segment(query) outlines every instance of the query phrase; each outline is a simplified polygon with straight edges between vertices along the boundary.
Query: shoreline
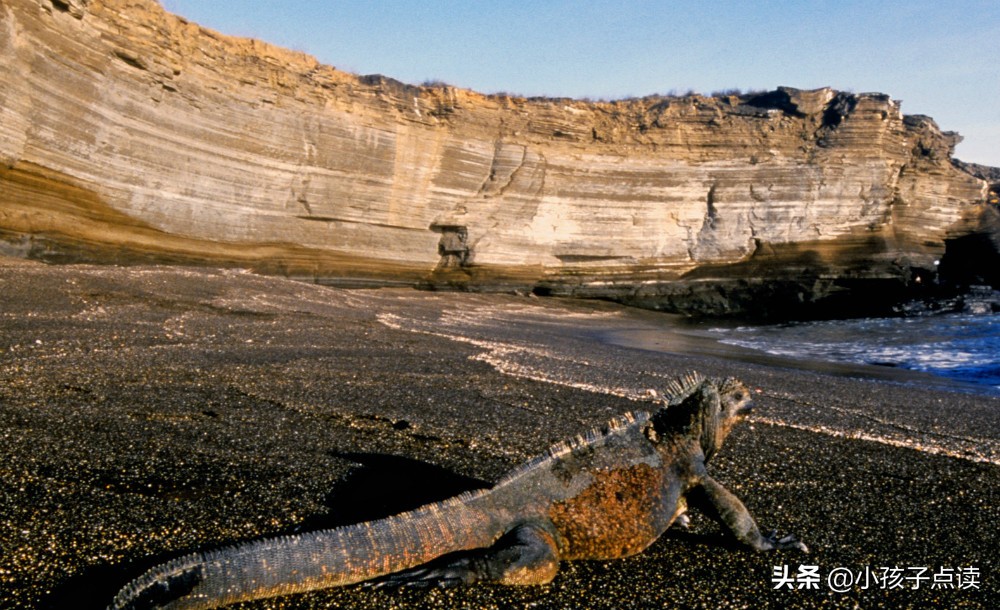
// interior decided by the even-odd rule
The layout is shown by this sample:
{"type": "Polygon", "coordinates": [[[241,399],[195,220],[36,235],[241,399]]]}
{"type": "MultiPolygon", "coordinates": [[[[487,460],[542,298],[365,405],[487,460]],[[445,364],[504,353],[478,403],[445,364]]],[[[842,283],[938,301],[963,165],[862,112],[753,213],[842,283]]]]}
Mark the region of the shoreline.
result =
{"type": "Polygon", "coordinates": [[[649,351],[596,340],[604,331],[626,329],[645,313],[609,303],[405,290],[338,290],[235,271],[161,267],[58,267],[0,261],[0,287],[5,293],[0,329],[0,542],[0,606],[7,608],[102,608],[130,578],[157,562],[189,552],[247,540],[368,520],[489,483],[551,445],[647,405],[646,393],[686,370],[739,378],[755,389],[757,406],[751,423],[738,428],[708,469],[747,505],[762,529],[796,534],[813,549],[810,555],[749,553],[732,547],[708,518],[694,513],[692,531],[668,533],[641,554],[623,560],[562,562],[556,582],[543,587],[474,586],[440,591],[372,591],[349,587],[244,605],[240,608],[496,608],[794,607],[799,608],[996,607],[1000,602],[997,574],[1000,555],[1000,399],[728,359],[719,354],[649,351]],[[976,569],[979,586],[961,589],[854,587],[832,592],[825,577],[840,567],[855,572],[894,566],[951,575],[947,570],[976,569]],[[825,579],[814,589],[774,589],[775,568],[818,564],[825,579]]]}
{"type": "Polygon", "coordinates": [[[760,324],[728,321],[706,320],[691,321],[682,316],[652,312],[663,319],[643,319],[633,328],[610,330],[595,334],[596,340],[618,346],[679,355],[699,355],[783,369],[814,372],[828,375],[946,391],[969,393],[991,397],[1000,396],[1000,391],[991,385],[979,384],[900,366],[856,363],[774,354],[764,350],[726,343],[719,337],[712,334],[711,329],[744,326],[772,326],[772,324],[760,324]]]}

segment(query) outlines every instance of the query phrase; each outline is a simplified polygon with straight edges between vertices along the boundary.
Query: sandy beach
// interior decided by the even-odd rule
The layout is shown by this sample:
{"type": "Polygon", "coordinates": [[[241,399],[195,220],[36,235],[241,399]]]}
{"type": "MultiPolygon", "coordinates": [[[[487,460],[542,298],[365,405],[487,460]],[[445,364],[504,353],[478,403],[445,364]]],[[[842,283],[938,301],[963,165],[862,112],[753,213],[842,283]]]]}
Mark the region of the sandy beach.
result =
{"type": "Polygon", "coordinates": [[[375,591],[351,587],[234,606],[244,608],[1000,608],[1000,398],[932,386],[902,372],[874,380],[863,371],[819,370],[733,352],[671,328],[670,318],[606,303],[502,295],[334,289],[236,271],[157,267],[51,266],[0,258],[0,608],[103,608],[127,581],[155,564],[194,550],[373,519],[486,485],[551,445],[629,411],[649,409],[648,392],[687,370],[742,379],[755,390],[757,407],[750,423],[736,430],[708,470],[744,501],[763,530],[797,534],[813,551],[758,554],[736,548],[707,517],[694,513],[689,532],[670,532],[638,556],[616,561],[563,562],[552,585],[522,588],[480,586],[428,591],[375,591]]]}

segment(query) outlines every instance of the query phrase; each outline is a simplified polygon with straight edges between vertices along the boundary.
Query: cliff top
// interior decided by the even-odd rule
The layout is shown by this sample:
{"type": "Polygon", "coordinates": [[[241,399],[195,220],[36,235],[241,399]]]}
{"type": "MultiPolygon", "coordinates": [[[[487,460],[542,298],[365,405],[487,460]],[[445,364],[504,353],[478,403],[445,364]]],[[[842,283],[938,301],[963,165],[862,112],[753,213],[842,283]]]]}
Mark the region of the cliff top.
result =
{"type": "MultiPolygon", "coordinates": [[[[430,108],[429,117],[418,117],[431,122],[446,120],[458,110],[478,107],[513,110],[557,107],[571,113],[585,112],[636,125],[642,132],[666,110],[673,108],[671,115],[709,112],[720,116],[730,114],[766,118],[780,112],[799,117],[827,113],[824,123],[838,123],[837,112],[851,110],[862,99],[881,105],[891,112],[899,112],[900,102],[882,93],[846,93],[826,87],[809,91],[784,86],[768,92],[732,90],[705,95],[691,91],[683,95],[657,94],[611,100],[517,95],[505,92],[486,94],[440,82],[409,84],[381,74],[358,75],[321,63],[312,55],[251,38],[226,35],[166,11],[156,0],[50,0],[54,10],[65,12],[78,19],[86,19],[88,11],[106,21],[120,26],[117,30],[118,58],[134,67],[159,73],[172,80],[187,70],[217,72],[222,65],[236,81],[229,86],[267,82],[281,92],[299,98],[320,98],[329,103],[331,97],[370,96],[393,104],[402,115],[412,114],[415,106],[430,108]],[[839,109],[831,113],[829,103],[840,100],[839,109]],[[160,48],[164,41],[170,41],[170,48],[160,48]]],[[[928,125],[929,130],[941,133],[931,118],[915,115],[913,120],[928,125]]],[[[942,132],[952,148],[961,139],[953,132],[942,132]]]]}

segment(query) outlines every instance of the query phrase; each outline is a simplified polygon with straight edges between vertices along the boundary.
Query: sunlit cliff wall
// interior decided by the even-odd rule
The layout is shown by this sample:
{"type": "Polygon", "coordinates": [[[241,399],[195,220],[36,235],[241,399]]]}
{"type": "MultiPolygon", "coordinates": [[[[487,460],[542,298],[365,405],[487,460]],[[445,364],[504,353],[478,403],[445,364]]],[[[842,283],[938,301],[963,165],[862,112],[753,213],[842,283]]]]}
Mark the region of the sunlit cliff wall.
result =
{"type": "Polygon", "coordinates": [[[949,241],[980,230],[990,209],[985,182],[955,167],[950,159],[958,135],[940,131],[931,118],[903,116],[899,103],[884,95],[782,89],[764,94],[721,97],[657,97],[611,102],[489,96],[449,87],[413,87],[382,77],[359,77],[320,64],[308,56],[252,40],[226,37],[167,13],[153,0],[2,0],[0,15],[0,251],[49,260],[146,261],[238,266],[326,281],[396,283],[610,297],[651,306],[722,312],[740,309],[766,285],[771,297],[809,302],[878,281],[905,285],[933,275],[949,241]]]}

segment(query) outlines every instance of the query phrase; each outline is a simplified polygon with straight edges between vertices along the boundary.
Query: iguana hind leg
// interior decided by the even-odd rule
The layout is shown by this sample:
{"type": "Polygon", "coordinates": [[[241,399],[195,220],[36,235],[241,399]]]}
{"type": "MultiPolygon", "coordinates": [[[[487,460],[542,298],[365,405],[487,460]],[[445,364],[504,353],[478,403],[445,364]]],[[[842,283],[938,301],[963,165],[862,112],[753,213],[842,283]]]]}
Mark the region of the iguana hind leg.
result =
{"type": "Polygon", "coordinates": [[[509,585],[529,585],[546,584],[554,578],[558,570],[558,551],[555,536],[544,526],[532,523],[517,526],[505,534],[491,547],[474,551],[447,556],[419,567],[391,574],[369,582],[366,586],[381,587],[446,587],[477,582],[492,582],[509,585]]]}

